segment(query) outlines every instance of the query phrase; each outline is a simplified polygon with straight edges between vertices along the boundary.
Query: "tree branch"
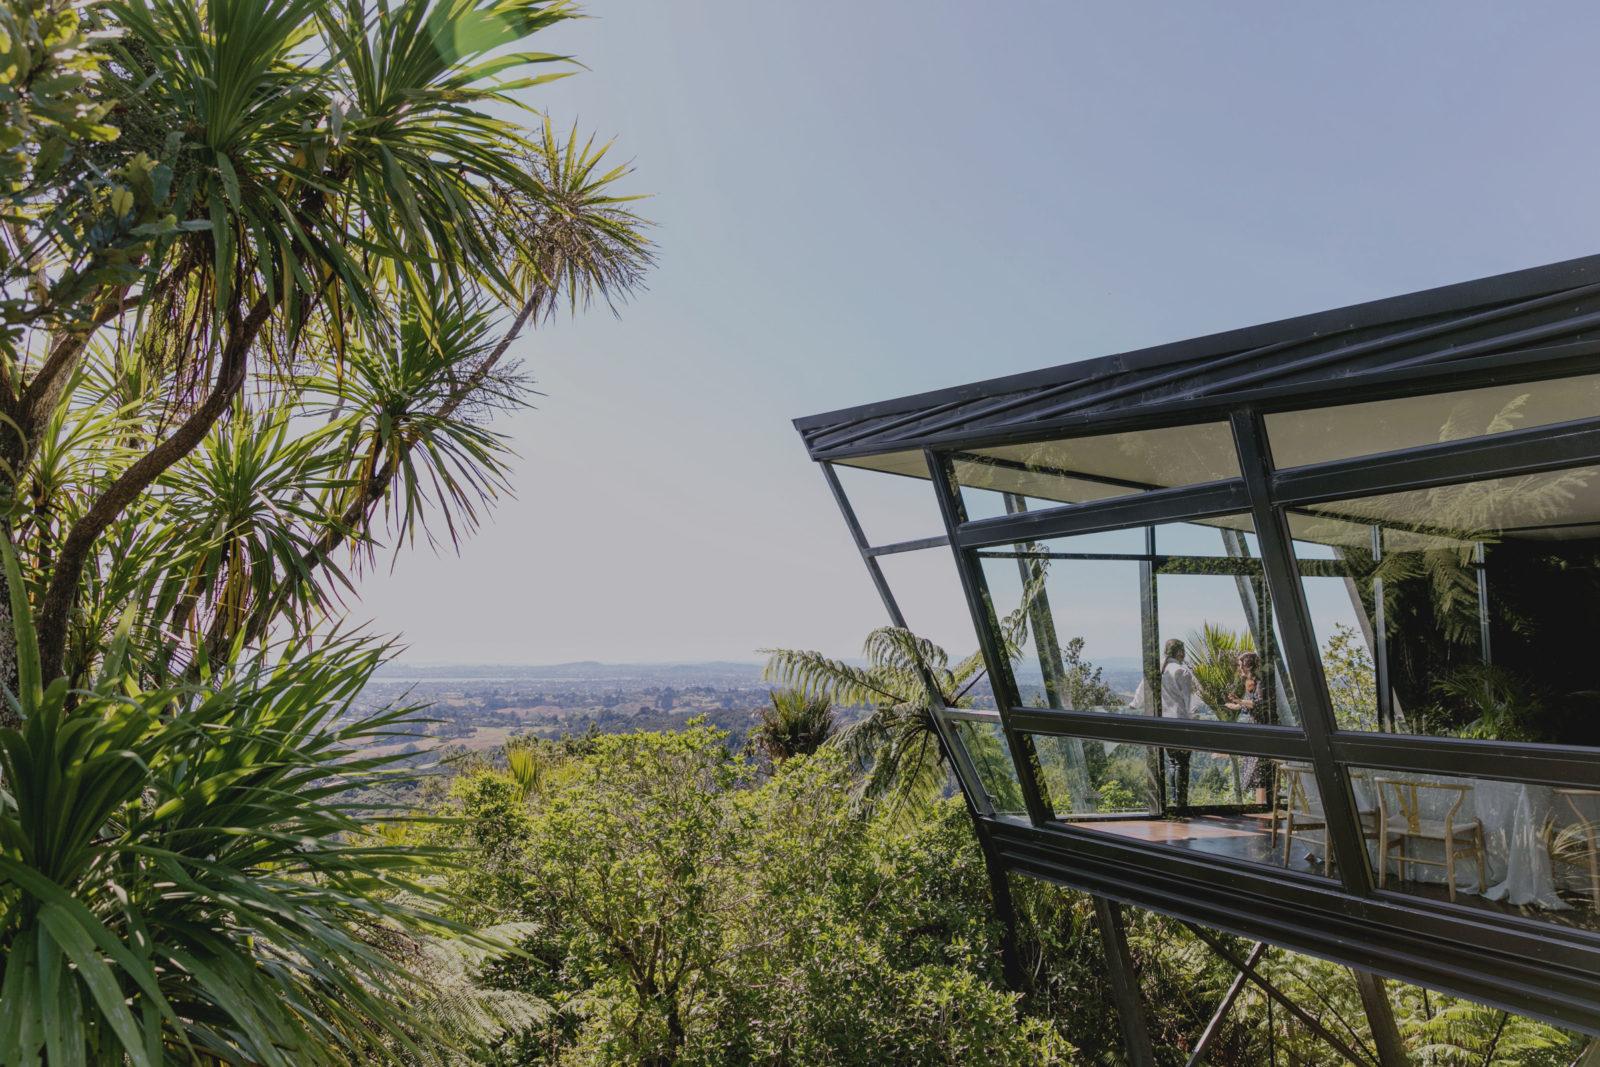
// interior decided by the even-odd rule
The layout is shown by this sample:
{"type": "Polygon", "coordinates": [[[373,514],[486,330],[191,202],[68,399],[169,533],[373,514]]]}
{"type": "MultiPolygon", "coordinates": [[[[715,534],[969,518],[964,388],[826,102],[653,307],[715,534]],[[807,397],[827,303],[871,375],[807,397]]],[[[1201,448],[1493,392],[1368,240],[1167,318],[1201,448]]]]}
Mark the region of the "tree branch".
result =
{"type": "Polygon", "coordinates": [[[38,627],[42,673],[45,678],[56,678],[61,672],[69,618],[76,601],[82,571],[100,535],[165,471],[194,450],[229,406],[245,382],[249,350],[270,316],[275,303],[272,294],[262,293],[243,320],[235,323],[222,353],[216,381],[207,396],[174,431],[119,475],[72,527],[62,542],[57,562],[39,610],[38,627]]]}
{"type": "MultiPolygon", "coordinates": [[[[355,532],[367,530],[373,511],[389,489],[410,446],[396,435],[392,437],[382,457],[372,456],[372,472],[358,490],[356,497],[340,516],[338,522],[326,528],[313,546],[302,555],[301,579],[321,565],[355,532]]],[[[529,322],[533,320],[549,295],[545,288],[539,286],[531,294],[494,348],[467,377],[456,385],[434,413],[436,417],[449,417],[484,383],[529,322]]],[[[245,643],[252,644],[262,639],[290,593],[286,583],[278,597],[259,606],[246,626],[245,643]]],[[[217,655],[227,637],[226,628],[214,620],[205,640],[208,654],[217,655]]]]}

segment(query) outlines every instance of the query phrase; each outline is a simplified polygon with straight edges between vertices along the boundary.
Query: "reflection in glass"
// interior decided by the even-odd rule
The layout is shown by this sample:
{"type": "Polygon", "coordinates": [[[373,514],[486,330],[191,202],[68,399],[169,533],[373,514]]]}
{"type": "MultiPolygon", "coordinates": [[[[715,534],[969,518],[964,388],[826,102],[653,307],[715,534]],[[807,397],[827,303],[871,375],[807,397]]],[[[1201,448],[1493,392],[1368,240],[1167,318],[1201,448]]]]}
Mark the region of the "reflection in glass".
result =
{"type": "Polygon", "coordinates": [[[1040,783],[1057,818],[1085,828],[1146,842],[1324,875],[1335,870],[1327,848],[1320,796],[1308,765],[1236,754],[1207,752],[1041,735],[1033,738],[1042,774],[1040,783]]]}
{"type": "MultiPolygon", "coordinates": [[[[951,455],[956,479],[963,488],[1015,495],[1036,507],[1110,499],[1168,487],[1192,485],[1238,477],[1240,472],[1229,426],[1223,422],[969,449],[951,455]]],[[[973,501],[974,510],[985,510],[977,499],[973,501]]]]}
{"type": "Polygon", "coordinates": [[[1349,772],[1374,874],[1383,888],[1500,911],[1510,911],[1573,925],[1600,927],[1600,860],[1596,848],[1600,814],[1600,791],[1456,776],[1357,768],[1349,772]]]}
{"type": "Polygon", "coordinates": [[[998,618],[1021,617],[1014,652],[1014,674],[1023,706],[1278,725],[1298,723],[1271,603],[1248,516],[1238,516],[1020,543],[977,552],[998,618]]]}
{"type": "Polygon", "coordinates": [[[1338,724],[1343,729],[1590,745],[1600,744],[1600,689],[1593,661],[1600,644],[1600,469],[1590,467],[1478,481],[1313,505],[1290,512],[1306,593],[1338,724]],[[1345,574],[1318,573],[1314,559],[1331,551],[1345,574]]]}
{"type": "Polygon", "coordinates": [[[1350,458],[1586,418],[1600,414],[1600,374],[1563,379],[1370,402],[1306,411],[1267,415],[1266,423],[1276,466],[1284,468],[1350,458]]]}
{"type": "Polygon", "coordinates": [[[978,722],[967,720],[953,720],[951,724],[958,740],[965,750],[996,813],[1003,814],[1023,814],[1026,809],[1016,771],[1002,728],[998,722],[978,722]]]}

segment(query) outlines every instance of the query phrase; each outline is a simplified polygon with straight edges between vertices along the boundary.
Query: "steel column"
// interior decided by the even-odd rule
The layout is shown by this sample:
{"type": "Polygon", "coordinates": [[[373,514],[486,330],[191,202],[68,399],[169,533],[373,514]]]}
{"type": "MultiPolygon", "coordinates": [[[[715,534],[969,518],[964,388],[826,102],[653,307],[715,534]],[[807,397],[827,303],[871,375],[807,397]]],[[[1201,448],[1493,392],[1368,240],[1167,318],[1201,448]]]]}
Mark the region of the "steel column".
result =
{"type": "Polygon", "coordinates": [[[1377,1052],[1380,1067],[1406,1067],[1408,1060],[1394,1017],[1392,1008],[1381,977],[1368,971],[1352,968],[1377,1052]]]}
{"type": "MultiPolygon", "coordinates": [[[[1001,718],[1003,731],[1018,779],[1029,818],[1036,826],[1051,820],[1052,813],[1043,799],[1036,775],[1037,761],[1031,743],[1008,725],[1005,710],[1020,704],[1009,660],[998,640],[998,621],[981,571],[971,553],[952,541],[952,551],[1001,718]]],[[[954,531],[965,521],[965,513],[947,461],[929,450],[925,457],[941,513],[948,529],[954,531]]]]}
{"type": "Polygon", "coordinates": [[[1284,515],[1274,507],[1267,487],[1272,465],[1264,427],[1256,414],[1244,410],[1232,416],[1234,435],[1251,500],[1251,507],[1271,598],[1279,610],[1278,621],[1284,635],[1285,653],[1324,811],[1325,846],[1332,849],[1342,884],[1352,893],[1369,894],[1373,885],[1364,840],[1353,796],[1344,775],[1336,763],[1329,743],[1336,726],[1319,655],[1316,637],[1293,554],[1292,538],[1284,515]]]}
{"type": "MultiPolygon", "coordinates": [[[[1202,1063],[1211,1045],[1221,1030],[1229,1011],[1248,980],[1248,975],[1242,969],[1237,975],[1209,1021],[1187,1062],[1187,1067],[1197,1067],[1202,1063]]],[[[1265,942],[1256,942],[1246,959],[1246,964],[1253,967],[1265,953],[1267,946],[1265,942]]]]}
{"type": "Polygon", "coordinates": [[[1108,974],[1130,1067],[1154,1067],[1155,1059],[1134,965],[1128,948],[1119,903],[1105,897],[1094,894],[1093,901],[1107,961],[1108,974]]]}

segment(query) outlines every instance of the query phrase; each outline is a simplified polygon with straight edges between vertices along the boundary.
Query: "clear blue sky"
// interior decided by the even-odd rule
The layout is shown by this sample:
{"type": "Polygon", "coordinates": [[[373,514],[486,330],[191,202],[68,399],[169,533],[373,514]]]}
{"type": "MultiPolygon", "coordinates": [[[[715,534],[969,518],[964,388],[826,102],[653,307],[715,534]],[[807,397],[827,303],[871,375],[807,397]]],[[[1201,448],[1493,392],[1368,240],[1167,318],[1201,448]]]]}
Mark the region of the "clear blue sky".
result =
{"type": "MultiPolygon", "coordinates": [[[[823,485],[788,421],[798,415],[1117,351],[1600,251],[1600,80],[1593,72],[1600,8],[1592,3],[1098,4],[1037,0],[984,4],[918,0],[590,2],[591,19],[547,34],[540,47],[575,54],[589,69],[534,95],[556,120],[614,136],[658,225],[660,263],[646,291],[615,321],[603,312],[545,328],[519,346],[546,399],[499,424],[518,446],[517,493],[455,559],[418,549],[367,580],[355,611],[409,641],[412,662],[751,659],[761,645],[805,646],[850,656],[883,615],[823,485]]],[[[927,564],[913,605],[931,634],[965,651],[974,645],[944,558],[927,564]]]]}

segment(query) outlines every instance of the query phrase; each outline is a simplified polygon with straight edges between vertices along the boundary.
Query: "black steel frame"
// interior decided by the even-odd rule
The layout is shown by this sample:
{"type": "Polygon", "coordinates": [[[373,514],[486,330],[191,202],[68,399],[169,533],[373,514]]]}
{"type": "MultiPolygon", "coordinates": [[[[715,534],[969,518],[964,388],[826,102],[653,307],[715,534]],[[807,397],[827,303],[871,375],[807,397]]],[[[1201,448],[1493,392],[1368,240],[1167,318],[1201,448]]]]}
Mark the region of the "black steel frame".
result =
{"type": "Polygon", "coordinates": [[[967,797],[985,854],[1001,871],[1027,874],[1404,981],[1415,982],[1600,1035],[1600,933],[1375,888],[1348,776],[1351,767],[1450,774],[1600,789],[1600,749],[1339,731],[1334,720],[1287,523],[1289,509],[1326,501],[1600,463],[1600,414],[1579,421],[1280,471],[1273,463],[1263,418],[1271,413],[1600,373],[1600,256],[1180,343],[796,421],[814,459],[820,462],[894,623],[904,625],[876,559],[885,553],[949,546],[989,670],[998,712],[940,709],[941,735],[967,797]],[[1293,728],[1022,707],[979,560],[982,550],[1040,539],[1243,513],[1252,517],[1301,724],[1293,728]],[[1031,738],[1039,733],[1310,762],[1327,810],[1337,880],[1134,841],[1055,819],[1039,785],[1031,738]],[[982,447],[1225,419],[1238,452],[1240,478],[969,522],[951,466],[956,454],[982,447]],[[867,544],[831,465],[921,450],[946,527],[945,535],[886,547],[867,544]],[[1000,724],[1019,775],[1027,818],[996,814],[949,724],[959,718],[1000,724]]]}

